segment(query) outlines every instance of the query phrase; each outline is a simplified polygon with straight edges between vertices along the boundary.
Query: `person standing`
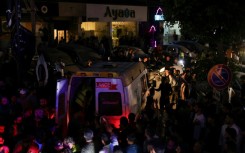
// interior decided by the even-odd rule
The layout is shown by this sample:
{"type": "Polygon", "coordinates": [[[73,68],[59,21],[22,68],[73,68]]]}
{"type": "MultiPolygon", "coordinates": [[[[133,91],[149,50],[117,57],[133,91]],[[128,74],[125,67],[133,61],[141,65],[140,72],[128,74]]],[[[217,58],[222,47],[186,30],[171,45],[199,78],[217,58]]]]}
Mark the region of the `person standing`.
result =
{"type": "Polygon", "coordinates": [[[149,93],[149,95],[147,97],[146,104],[144,108],[144,110],[147,116],[150,121],[153,119],[155,110],[154,109],[154,102],[155,104],[154,96],[155,92],[154,88],[150,88],[149,93]]]}
{"type": "Polygon", "coordinates": [[[178,36],[176,32],[176,30],[174,30],[173,35],[173,39],[174,41],[178,41],[178,36]]]}
{"type": "Polygon", "coordinates": [[[65,64],[61,58],[59,57],[55,63],[55,69],[57,73],[58,77],[64,77],[64,72],[65,64]]]}
{"type": "Polygon", "coordinates": [[[128,144],[126,148],[126,153],[140,153],[140,149],[136,142],[136,135],[133,133],[131,133],[127,135],[127,142],[128,144]]]}
{"type": "Polygon", "coordinates": [[[99,46],[99,54],[104,58],[106,54],[106,51],[103,43],[100,43],[99,46]]]}
{"type": "Polygon", "coordinates": [[[219,140],[219,145],[222,153],[227,148],[225,148],[227,144],[227,136],[226,131],[227,133],[226,129],[229,128],[233,128],[235,131],[234,137],[235,143],[236,152],[239,153],[241,153],[241,139],[242,133],[241,135],[241,130],[240,126],[236,124],[235,119],[236,118],[235,114],[231,113],[230,113],[226,115],[224,123],[221,127],[220,137],[219,140]]]}
{"type": "Polygon", "coordinates": [[[8,146],[4,144],[5,138],[4,140],[3,136],[0,135],[0,153],[9,153],[10,151],[9,152],[9,147],[8,146]]]}
{"type": "Polygon", "coordinates": [[[240,78],[242,83],[241,86],[241,102],[245,102],[245,76],[241,76],[240,78]]]}
{"type": "Polygon", "coordinates": [[[82,148],[81,151],[81,153],[96,153],[95,148],[95,146],[93,140],[94,135],[92,130],[90,129],[86,129],[84,132],[84,136],[86,143],[82,148]]]}
{"type": "Polygon", "coordinates": [[[125,149],[127,146],[127,135],[130,133],[131,129],[129,129],[129,125],[128,118],[126,116],[122,116],[120,119],[120,124],[118,136],[118,139],[120,147],[122,147],[125,151],[125,149]]]}
{"type": "Polygon", "coordinates": [[[180,94],[179,92],[180,96],[180,100],[186,101],[189,96],[189,90],[188,81],[185,79],[187,79],[187,75],[185,71],[181,76],[180,87],[180,94]]]}
{"type": "Polygon", "coordinates": [[[62,140],[56,140],[56,142],[55,142],[53,147],[52,148],[54,153],[64,153],[64,148],[65,150],[64,145],[62,140]]]}
{"type": "Polygon", "coordinates": [[[198,141],[203,140],[204,136],[204,131],[206,127],[206,118],[203,113],[203,105],[201,103],[198,103],[194,104],[194,113],[195,111],[193,122],[193,139],[194,141],[198,141]]]}
{"type": "Polygon", "coordinates": [[[78,153],[77,149],[76,144],[72,137],[68,137],[66,138],[65,138],[63,142],[64,148],[64,153],[78,153]]]}
{"type": "Polygon", "coordinates": [[[0,125],[8,126],[6,125],[8,125],[10,120],[6,120],[7,118],[11,118],[12,116],[12,112],[11,103],[10,105],[9,100],[7,96],[2,96],[0,99],[0,125]]]}
{"type": "Polygon", "coordinates": [[[178,99],[178,89],[179,89],[177,80],[176,79],[172,72],[169,70],[165,70],[165,74],[167,78],[168,76],[169,80],[169,84],[170,84],[172,89],[170,97],[170,101],[171,105],[173,105],[177,103],[178,99]]]}
{"type": "Polygon", "coordinates": [[[154,90],[159,91],[161,91],[160,104],[160,110],[163,111],[164,109],[168,109],[170,102],[170,95],[172,91],[171,85],[169,83],[168,79],[166,77],[162,77],[162,79],[161,83],[157,89],[154,90]]]}
{"type": "Polygon", "coordinates": [[[101,142],[103,146],[103,148],[98,152],[101,153],[112,153],[113,151],[113,147],[111,143],[110,142],[110,136],[106,133],[102,133],[101,136],[101,142]]]}
{"type": "MultiPolygon", "coordinates": [[[[40,150],[38,144],[34,142],[31,142],[27,148],[27,153],[38,153],[42,150],[40,150]]],[[[5,151],[5,153],[6,153],[6,152],[5,151]]]]}

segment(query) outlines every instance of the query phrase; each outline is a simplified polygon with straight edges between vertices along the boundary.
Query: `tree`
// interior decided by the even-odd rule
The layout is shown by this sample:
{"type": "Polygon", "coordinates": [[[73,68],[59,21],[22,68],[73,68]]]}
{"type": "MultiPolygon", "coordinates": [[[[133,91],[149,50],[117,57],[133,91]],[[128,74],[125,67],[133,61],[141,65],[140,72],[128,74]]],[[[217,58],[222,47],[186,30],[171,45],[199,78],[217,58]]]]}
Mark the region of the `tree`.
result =
{"type": "Polygon", "coordinates": [[[33,33],[24,27],[20,24],[21,16],[21,0],[9,0],[7,6],[6,17],[9,29],[11,30],[11,40],[10,42],[13,56],[16,62],[17,71],[17,75],[18,85],[20,85],[24,82],[26,78],[31,65],[32,57],[34,56],[35,52],[35,37],[34,33],[33,33]]]}
{"type": "Polygon", "coordinates": [[[229,0],[184,0],[164,0],[163,4],[166,21],[167,21],[171,24],[176,21],[180,21],[181,33],[185,39],[197,39],[197,40],[210,43],[211,42],[227,44],[232,44],[235,42],[240,42],[245,36],[245,28],[244,30],[245,22],[245,16],[242,14],[245,14],[244,4],[242,1],[236,0],[231,1],[229,0]]]}

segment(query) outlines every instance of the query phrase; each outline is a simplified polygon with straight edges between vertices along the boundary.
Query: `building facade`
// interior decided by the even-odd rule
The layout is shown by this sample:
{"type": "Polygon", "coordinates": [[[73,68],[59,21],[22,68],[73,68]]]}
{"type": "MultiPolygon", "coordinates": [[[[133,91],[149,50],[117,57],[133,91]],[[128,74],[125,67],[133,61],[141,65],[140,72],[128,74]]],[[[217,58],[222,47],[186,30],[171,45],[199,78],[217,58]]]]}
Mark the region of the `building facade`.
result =
{"type": "MultiPolygon", "coordinates": [[[[177,32],[177,35],[180,35],[178,27],[169,27],[165,21],[164,23],[164,13],[163,6],[158,6],[163,3],[158,0],[151,0],[117,1],[116,4],[113,0],[107,1],[101,1],[88,3],[88,1],[59,2],[58,0],[53,2],[35,1],[35,7],[33,8],[28,1],[23,1],[26,3],[21,3],[22,13],[21,24],[28,29],[34,31],[38,39],[42,34],[40,29],[48,29],[50,37],[50,39],[58,39],[58,41],[63,39],[67,42],[71,39],[77,39],[81,37],[89,37],[93,36],[99,39],[105,36],[111,38],[113,46],[118,46],[120,38],[125,37],[138,37],[145,38],[144,42],[146,42],[153,46],[153,42],[157,40],[156,44],[162,44],[170,42],[174,39],[172,37],[174,32],[177,32]],[[31,13],[35,10],[35,18],[31,17],[31,13]],[[154,26],[156,30],[151,31],[152,26],[154,26]],[[154,18],[157,16],[161,18],[154,18]]],[[[1,32],[7,32],[6,23],[5,12],[1,12],[1,32]]],[[[3,8],[2,10],[7,10],[3,8]]]]}

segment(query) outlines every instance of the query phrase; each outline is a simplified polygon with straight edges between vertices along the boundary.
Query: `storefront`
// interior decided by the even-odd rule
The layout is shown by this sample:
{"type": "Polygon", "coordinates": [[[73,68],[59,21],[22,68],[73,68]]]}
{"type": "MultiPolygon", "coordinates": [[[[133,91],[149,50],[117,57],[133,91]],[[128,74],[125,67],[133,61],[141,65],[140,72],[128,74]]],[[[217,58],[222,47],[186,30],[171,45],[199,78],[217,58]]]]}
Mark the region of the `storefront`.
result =
{"type": "Polygon", "coordinates": [[[85,36],[90,36],[92,35],[97,37],[100,38],[104,36],[109,36],[112,38],[113,46],[118,46],[119,44],[119,39],[122,37],[135,37],[139,34],[139,30],[138,26],[140,22],[146,22],[147,20],[147,7],[141,6],[137,6],[115,5],[109,5],[91,4],[87,4],[86,7],[86,21],[81,23],[81,28],[82,30],[85,34],[85,36]]]}
{"type": "Polygon", "coordinates": [[[86,11],[86,4],[80,3],[60,2],[58,3],[59,13],[59,17],[54,19],[54,39],[58,39],[58,43],[59,42],[63,40],[67,42],[72,38],[78,39],[77,38],[82,35],[81,28],[80,24],[81,24],[84,19],[85,21],[86,11]]]}
{"type": "MultiPolygon", "coordinates": [[[[63,2],[53,3],[36,3],[38,9],[35,24],[36,28],[36,36],[39,36],[39,29],[45,25],[48,29],[50,33],[51,38],[60,40],[63,39],[67,42],[72,38],[77,39],[81,36],[84,37],[88,37],[93,36],[98,37],[99,41],[103,36],[110,37],[112,40],[113,46],[119,45],[119,39],[125,36],[130,37],[134,37],[138,36],[139,32],[139,24],[148,21],[148,10],[147,6],[139,6],[117,5],[95,4],[76,3],[70,2],[63,2]]],[[[22,22],[27,29],[31,29],[31,24],[28,20],[24,23],[22,22]]]]}

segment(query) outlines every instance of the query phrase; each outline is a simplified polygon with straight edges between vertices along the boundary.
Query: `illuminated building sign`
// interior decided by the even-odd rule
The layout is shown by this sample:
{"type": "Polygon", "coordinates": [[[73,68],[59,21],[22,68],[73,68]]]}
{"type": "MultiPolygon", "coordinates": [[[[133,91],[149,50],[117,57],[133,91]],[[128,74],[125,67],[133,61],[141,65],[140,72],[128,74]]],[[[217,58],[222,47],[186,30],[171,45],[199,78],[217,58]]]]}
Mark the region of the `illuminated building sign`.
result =
{"type": "Polygon", "coordinates": [[[149,32],[156,32],[156,29],[154,25],[152,25],[149,30],[149,32]]]}
{"type": "Polygon", "coordinates": [[[164,19],[164,17],[162,9],[159,7],[156,12],[155,16],[154,17],[155,21],[163,21],[164,19]]]}
{"type": "Polygon", "coordinates": [[[152,47],[156,47],[157,45],[156,44],[156,40],[154,38],[154,34],[156,31],[156,27],[153,25],[152,25],[149,30],[149,33],[153,34],[152,35],[151,41],[150,42],[152,47]]]}
{"type": "Polygon", "coordinates": [[[135,12],[134,10],[130,10],[127,8],[123,10],[124,9],[110,9],[110,8],[108,5],[106,8],[106,13],[105,11],[104,17],[111,17],[114,19],[112,20],[117,20],[118,17],[123,18],[135,18],[135,12]]]}
{"type": "Polygon", "coordinates": [[[92,4],[86,4],[86,17],[87,21],[91,21],[91,19],[97,19],[92,21],[96,21],[105,22],[118,21],[147,21],[147,7],[145,6],[138,6],[120,5],[110,5],[92,4]]]}

